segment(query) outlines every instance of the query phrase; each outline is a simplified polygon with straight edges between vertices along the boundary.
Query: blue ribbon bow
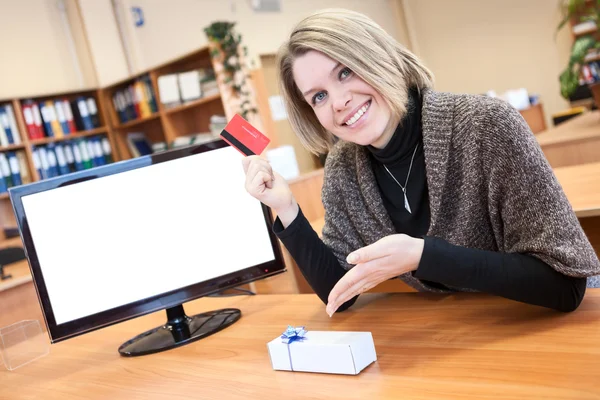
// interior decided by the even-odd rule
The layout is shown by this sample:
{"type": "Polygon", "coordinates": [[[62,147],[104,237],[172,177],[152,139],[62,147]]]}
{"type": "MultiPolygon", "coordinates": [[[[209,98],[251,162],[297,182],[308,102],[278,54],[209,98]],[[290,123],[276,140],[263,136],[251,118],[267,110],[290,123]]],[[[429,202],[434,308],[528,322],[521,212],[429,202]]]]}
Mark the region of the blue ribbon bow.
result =
{"type": "Polygon", "coordinates": [[[294,371],[290,349],[290,344],[296,341],[302,341],[306,339],[305,334],[306,336],[307,330],[303,326],[295,328],[288,325],[287,329],[281,336],[282,342],[287,344],[288,354],[290,365],[291,370],[294,371]]]}
{"type": "Polygon", "coordinates": [[[307,332],[303,326],[295,328],[291,326],[288,326],[285,332],[281,336],[283,344],[284,343],[290,344],[295,341],[301,341],[305,339],[306,332],[307,332]]]}

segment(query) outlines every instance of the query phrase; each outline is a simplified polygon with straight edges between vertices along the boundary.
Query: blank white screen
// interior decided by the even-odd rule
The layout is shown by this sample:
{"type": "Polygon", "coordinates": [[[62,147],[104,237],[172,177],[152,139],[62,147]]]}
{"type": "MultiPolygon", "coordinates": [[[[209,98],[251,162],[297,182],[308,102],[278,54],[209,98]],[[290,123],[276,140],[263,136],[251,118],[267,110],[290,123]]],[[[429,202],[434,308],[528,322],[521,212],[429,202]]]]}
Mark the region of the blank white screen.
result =
{"type": "Polygon", "coordinates": [[[273,260],[274,255],[260,203],[245,191],[241,155],[231,146],[215,150],[22,197],[23,205],[57,325],[63,323],[273,260]]]}

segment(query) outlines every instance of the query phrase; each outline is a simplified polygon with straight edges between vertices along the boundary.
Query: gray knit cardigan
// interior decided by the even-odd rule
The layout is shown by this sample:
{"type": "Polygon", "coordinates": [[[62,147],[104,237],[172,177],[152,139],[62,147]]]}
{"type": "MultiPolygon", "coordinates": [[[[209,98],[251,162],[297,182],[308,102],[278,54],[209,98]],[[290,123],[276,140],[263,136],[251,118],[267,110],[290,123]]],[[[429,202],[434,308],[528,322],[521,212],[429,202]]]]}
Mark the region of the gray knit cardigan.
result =
{"type": "MultiPolygon", "coordinates": [[[[426,173],[430,203],[430,226],[427,235],[444,239],[455,245],[485,250],[524,253],[537,257],[559,272],[573,277],[585,277],[600,274],[600,263],[553,172],[528,126],[519,113],[506,102],[482,96],[444,93],[423,89],[422,126],[426,173]]],[[[322,197],[326,212],[323,239],[345,269],[353,267],[344,261],[349,253],[396,232],[383,204],[367,149],[356,144],[339,141],[327,157],[322,197]]],[[[398,277],[417,290],[440,291],[406,273],[398,277]]]]}

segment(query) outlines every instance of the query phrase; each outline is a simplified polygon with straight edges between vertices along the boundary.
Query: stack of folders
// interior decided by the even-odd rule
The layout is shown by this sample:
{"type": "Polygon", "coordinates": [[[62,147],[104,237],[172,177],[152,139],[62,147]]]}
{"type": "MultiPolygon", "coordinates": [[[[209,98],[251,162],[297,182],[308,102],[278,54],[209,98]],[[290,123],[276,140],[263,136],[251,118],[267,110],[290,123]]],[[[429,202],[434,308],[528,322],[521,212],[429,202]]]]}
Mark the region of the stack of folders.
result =
{"type": "Polygon", "coordinates": [[[157,80],[160,101],[166,108],[170,108],[205,97],[213,96],[219,93],[219,90],[215,75],[214,70],[210,68],[200,68],[192,70],[178,73],[163,75],[159,76],[157,80]]]}
{"type": "Polygon", "coordinates": [[[109,141],[106,137],[93,137],[77,139],[59,143],[51,144],[44,146],[37,146],[33,148],[33,159],[34,165],[41,179],[49,178],[104,165],[114,162],[109,141]]]}
{"type": "Polygon", "coordinates": [[[90,96],[81,96],[70,101],[64,98],[37,102],[30,100],[25,100],[22,104],[23,114],[28,133],[29,139],[41,139],[47,137],[62,137],[80,131],[92,130],[101,126],[96,100],[90,96]]]}
{"type": "Polygon", "coordinates": [[[31,176],[29,175],[27,163],[24,152],[20,151],[16,152],[9,151],[0,153],[0,193],[4,193],[8,191],[8,188],[31,182],[31,176]]]}
{"type": "Polygon", "coordinates": [[[117,112],[120,122],[123,123],[133,120],[150,116],[158,111],[156,99],[149,76],[146,75],[139,78],[129,85],[122,89],[115,92],[112,99],[114,107],[117,112]]]}
{"type": "Polygon", "coordinates": [[[16,122],[14,111],[11,104],[5,104],[0,106],[0,146],[17,145],[22,143],[21,138],[17,123],[16,122]]]}

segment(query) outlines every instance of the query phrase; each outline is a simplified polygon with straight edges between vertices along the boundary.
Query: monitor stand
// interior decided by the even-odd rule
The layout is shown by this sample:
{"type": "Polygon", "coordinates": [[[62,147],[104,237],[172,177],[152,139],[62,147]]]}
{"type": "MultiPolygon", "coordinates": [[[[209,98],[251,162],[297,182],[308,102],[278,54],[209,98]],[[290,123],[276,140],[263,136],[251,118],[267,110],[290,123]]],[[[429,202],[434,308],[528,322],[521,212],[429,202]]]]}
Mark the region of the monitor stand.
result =
{"type": "Polygon", "coordinates": [[[122,344],[119,348],[119,353],[123,356],[129,357],[146,355],[163,351],[182,346],[211,335],[235,323],[241,316],[241,311],[238,309],[228,308],[211,311],[189,317],[186,315],[182,304],[166,310],[168,320],[166,324],[143,333],[122,344]]]}

